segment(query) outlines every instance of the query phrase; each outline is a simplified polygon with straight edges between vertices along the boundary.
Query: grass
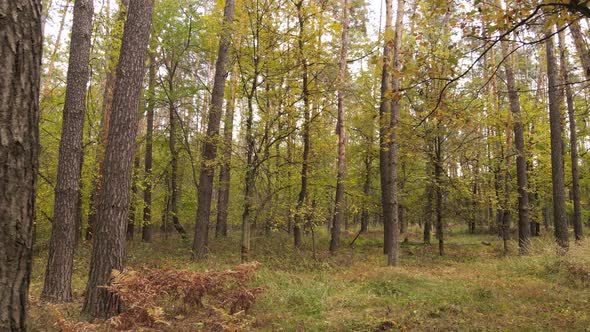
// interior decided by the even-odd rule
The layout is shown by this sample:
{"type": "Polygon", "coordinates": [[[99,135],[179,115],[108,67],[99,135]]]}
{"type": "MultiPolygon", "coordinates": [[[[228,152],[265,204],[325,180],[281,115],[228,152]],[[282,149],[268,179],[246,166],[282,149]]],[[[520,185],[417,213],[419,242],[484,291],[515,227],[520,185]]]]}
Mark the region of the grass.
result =
{"type": "MultiPolygon", "coordinates": [[[[340,331],[431,330],[572,331],[588,331],[590,326],[590,241],[573,246],[566,257],[558,257],[550,233],[533,240],[533,253],[528,256],[517,256],[516,244],[511,241],[511,254],[503,257],[501,240],[492,235],[480,234],[473,235],[457,230],[447,235],[446,256],[438,257],[436,245],[419,245],[420,235],[417,229],[406,235],[410,243],[402,246],[401,266],[393,268],[385,266],[380,232],[371,232],[361,236],[352,250],[345,244],[337,255],[331,257],[327,250],[327,234],[317,234],[316,253],[312,254],[311,243],[306,242],[303,251],[293,250],[288,234],[274,233],[269,237],[260,235],[253,240],[252,259],[263,263],[252,283],[265,289],[249,314],[252,319],[251,330],[274,331],[340,331]],[[483,245],[482,241],[491,242],[490,246],[483,245]]],[[[190,241],[183,241],[175,234],[170,234],[167,239],[158,236],[152,245],[136,242],[129,245],[127,265],[134,267],[169,268],[203,271],[227,269],[239,264],[239,234],[233,234],[228,239],[212,240],[209,259],[197,264],[190,261],[190,241]]],[[[31,329],[42,331],[60,330],[56,325],[56,313],[37,301],[42,286],[46,251],[35,257],[31,288],[31,329]]],[[[90,246],[82,245],[77,252],[73,284],[76,299],[74,303],[57,307],[67,320],[78,321],[82,297],[87,277],[87,268],[90,246]]],[[[355,234],[345,233],[344,243],[348,243],[355,234]]],[[[193,323],[186,331],[199,329],[193,323]]]]}

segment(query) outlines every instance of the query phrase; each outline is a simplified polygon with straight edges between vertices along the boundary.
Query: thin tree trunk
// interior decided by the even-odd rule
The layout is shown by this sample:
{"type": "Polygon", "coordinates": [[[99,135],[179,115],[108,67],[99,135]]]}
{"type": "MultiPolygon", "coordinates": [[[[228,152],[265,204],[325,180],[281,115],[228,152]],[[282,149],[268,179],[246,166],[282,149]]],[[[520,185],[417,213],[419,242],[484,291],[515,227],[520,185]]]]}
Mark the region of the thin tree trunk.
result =
{"type": "MultiPolygon", "coordinates": [[[[49,58],[49,62],[47,72],[43,79],[44,83],[42,97],[46,97],[50,93],[50,88],[49,84],[53,75],[53,72],[55,67],[55,63],[57,59],[58,52],[61,44],[61,38],[65,25],[65,21],[67,16],[70,3],[70,0],[66,0],[65,4],[63,4],[63,14],[61,18],[57,34],[55,43],[53,49],[49,58]]],[[[45,24],[45,19],[43,18],[42,26],[46,25],[45,24]]]]}
{"type": "Polygon", "coordinates": [[[443,162],[442,151],[442,139],[439,135],[438,137],[436,137],[434,145],[435,147],[434,173],[435,183],[434,191],[435,201],[435,216],[436,238],[438,239],[438,243],[439,255],[442,256],[444,255],[444,230],[443,219],[442,202],[443,198],[442,187],[443,162]]]}
{"type": "Polygon", "coordinates": [[[62,135],[59,150],[59,156],[52,228],[44,285],[41,297],[45,300],[52,302],[68,302],[72,300],[71,281],[74,253],[76,241],[76,229],[80,187],[81,163],[83,152],[83,131],[86,106],[86,87],[89,79],[90,69],[89,64],[92,28],[93,4],[91,0],[79,0],[75,2],[68,69],[65,101],[62,126],[62,135]]]}
{"type": "Polygon", "coordinates": [[[128,15],[123,34],[121,50],[114,93],[111,119],[111,128],[106,147],[99,209],[97,213],[96,235],[94,239],[89,276],[83,311],[87,315],[97,318],[106,318],[120,312],[121,304],[117,296],[103,288],[110,284],[112,270],[122,270],[125,252],[125,228],[129,210],[129,198],[132,166],[138,122],[138,107],[145,67],[145,61],[149,37],[154,0],[131,0],[128,15]]]}
{"type": "Polygon", "coordinates": [[[205,258],[207,251],[209,223],[211,208],[214,174],[215,168],[214,164],[217,154],[217,139],[219,132],[223,102],[225,83],[227,72],[226,65],[229,54],[229,49],[231,41],[230,37],[231,31],[230,26],[233,22],[235,5],[235,0],[226,0],[224,11],[223,26],[222,34],[220,40],[216,65],[214,83],[211,100],[211,104],[208,119],[206,138],[202,155],[201,171],[200,175],[198,193],[198,202],[195,232],[193,246],[193,259],[197,260],[205,258]]]}
{"type": "Polygon", "coordinates": [[[340,235],[344,212],[344,179],[346,175],[346,140],[345,117],[345,107],[344,103],[347,75],[347,56],[349,40],[348,34],[349,26],[349,0],[342,0],[342,25],[341,44],[339,66],[339,72],[337,98],[337,102],[338,106],[336,132],[338,136],[338,165],[337,180],[335,198],[335,205],[331,235],[330,250],[333,253],[337,251],[340,245],[340,235]]]}
{"type": "Polygon", "coordinates": [[[0,6],[3,14],[0,26],[0,93],[2,100],[0,107],[0,158],[2,162],[0,169],[0,275],[0,331],[26,331],[28,292],[31,271],[34,236],[35,204],[35,192],[38,167],[39,125],[39,98],[42,50],[41,14],[42,8],[40,1],[11,0],[2,2],[0,6]]]}
{"type": "Polygon", "coordinates": [[[229,99],[226,108],[224,119],[224,134],[223,157],[223,161],[220,169],[219,184],[220,186],[219,191],[217,208],[216,237],[227,237],[227,222],[230,187],[232,144],[233,129],[234,113],[235,107],[238,70],[235,65],[231,73],[230,84],[229,99]]]}
{"type": "Polygon", "coordinates": [[[567,252],[569,245],[569,241],[565,200],[565,189],[563,155],[563,144],[561,118],[558,91],[558,87],[557,66],[554,51],[554,45],[552,37],[553,29],[549,28],[545,33],[546,41],[545,41],[547,61],[548,93],[549,101],[549,109],[551,140],[552,185],[553,189],[554,221],[555,238],[562,252],[567,252]]]}
{"type": "MultiPolygon", "coordinates": [[[[176,146],[177,131],[176,129],[178,118],[174,100],[170,100],[169,117],[169,149],[171,154],[169,187],[170,199],[170,205],[169,216],[176,231],[184,237],[186,232],[180,223],[178,217],[178,208],[179,192],[177,183],[178,171],[178,153],[176,146]]],[[[170,79],[169,91],[172,96],[174,86],[173,75],[170,79]]],[[[165,229],[166,233],[169,229],[165,229]]]]}
{"type": "Polygon", "coordinates": [[[506,75],[506,78],[510,108],[514,121],[513,127],[514,135],[514,142],[517,155],[516,158],[516,169],[518,192],[518,203],[519,221],[518,225],[519,243],[519,253],[524,256],[530,252],[530,236],[529,213],[529,199],[527,189],[527,177],[526,156],[524,144],[524,130],[522,120],[522,115],[513,66],[513,61],[510,55],[507,41],[503,40],[501,43],[502,55],[505,59],[503,64],[506,75]]]}
{"type": "Polygon", "coordinates": [[[571,23],[569,27],[571,32],[575,47],[581,62],[583,71],[586,79],[590,81],[590,54],[587,49],[584,40],[583,35],[580,28],[579,22],[576,20],[571,23]]]}
{"type": "Polygon", "coordinates": [[[294,246],[300,249],[302,241],[302,231],[303,221],[302,210],[307,201],[308,194],[307,190],[308,178],[307,180],[310,157],[310,116],[309,93],[308,68],[307,58],[304,53],[304,30],[306,19],[302,11],[303,4],[303,0],[296,3],[299,31],[298,32],[298,44],[300,59],[302,67],[302,87],[303,113],[302,133],[303,145],[303,156],[301,172],[301,188],[299,193],[293,229],[294,241],[294,246]]]}
{"type": "Polygon", "coordinates": [[[126,240],[131,241],[133,240],[135,231],[135,224],[137,205],[138,188],[137,183],[138,179],[138,175],[140,167],[140,162],[141,162],[139,154],[136,153],[134,160],[132,173],[131,196],[131,200],[129,210],[129,216],[127,221],[126,236],[126,240]]]}
{"type": "Polygon", "coordinates": [[[152,194],[153,181],[152,176],[153,146],[154,109],[155,105],[155,83],[156,73],[155,54],[150,51],[149,56],[148,91],[147,95],[146,120],[147,124],[146,135],[146,142],[144,166],[144,190],[143,197],[144,205],[143,214],[142,237],[142,242],[151,242],[152,236],[152,223],[151,216],[152,194]]]}
{"type": "Polygon", "coordinates": [[[583,229],[581,212],[580,191],[578,165],[577,135],[576,130],[576,119],[574,105],[573,94],[571,88],[569,77],[569,70],[567,60],[567,51],[565,43],[565,37],[563,31],[558,34],[559,38],[560,58],[560,64],[562,80],[565,87],[565,92],[568,115],[570,135],[570,146],[571,168],[572,180],[573,216],[574,235],[577,242],[583,239],[583,229]]]}

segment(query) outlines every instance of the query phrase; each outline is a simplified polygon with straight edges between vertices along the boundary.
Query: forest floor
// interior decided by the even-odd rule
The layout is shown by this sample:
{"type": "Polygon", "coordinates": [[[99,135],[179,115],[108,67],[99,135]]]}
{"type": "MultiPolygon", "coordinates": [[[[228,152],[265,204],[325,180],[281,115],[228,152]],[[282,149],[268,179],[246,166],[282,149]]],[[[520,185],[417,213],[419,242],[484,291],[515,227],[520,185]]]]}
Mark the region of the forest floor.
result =
{"type": "MultiPolygon", "coordinates": [[[[485,330],[588,331],[590,327],[590,240],[574,245],[567,256],[557,257],[551,234],[547,232],[533,241],[533,254],[519,257],[515,241],[510,241],[510,255],[502,256],[502,242],[496,236],[487,234],[469,234],[457,228],[446,237],[446,256],[438,257],[436,245],[419,245],[421,236],[417,228],[414,233],[403,234],[410,242],[402,246],[401,266],[394,268],[386,267],[382,247],[382,234],[376,230],[360,236],[353,249],[347,246],[355,234],[346,232],[343,240],[345,244],[337,255],[331,257],[327,251],[327,234],[316,234],[316,253],[314,257],[310,238],[302,251],[293,251],[289,234],[275,233],[270,236],[256,236],[252,242],[252,259],[261,263],[250,284],[263,289],[248,313],[241,312],[241,327],[233,330],[291,331],[485,330]]],[[[137,240],[129,245],[127,266],[136,269],[186,269],[194,271],[212,271],[230,269],[239,264],[239,233],[222,240],[211,240],[209,259],[196,265],[190,261],[190,240],[181,240],[177,234],[169,234],[167,239],[159,234],[151,245],[137,240]]],[[[75,300],[73,304],[50,306],[37,301],[42,287],[46,251],[35,256],[31,288],[30,329],[34,331],[84,330],[115,330],[107,324],[95,325],[74,324],[78,320],[87,276],[87,268],[90,246],[85,244],[77,252],[73,282],[75,300]]],[[[151,330],[182,331],[210,330],[197,318],[179,315],[151,330]]]]}

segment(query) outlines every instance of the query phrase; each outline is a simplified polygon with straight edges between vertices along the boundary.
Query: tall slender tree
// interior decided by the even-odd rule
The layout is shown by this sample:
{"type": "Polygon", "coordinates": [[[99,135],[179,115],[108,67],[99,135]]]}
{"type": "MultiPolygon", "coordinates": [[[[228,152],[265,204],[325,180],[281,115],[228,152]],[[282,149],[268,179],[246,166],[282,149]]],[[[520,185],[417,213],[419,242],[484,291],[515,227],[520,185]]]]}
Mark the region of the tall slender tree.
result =
{"type": "Polygon", "coordinates": [[[567,251],[569,246],[568,225],[566,212],[565,197],[565,185],[563,155],[563,144],[561,116],[558,88],[558,70],[555,55],[553,37],[553,29],[549,27],[545,33],[545,40],[547,63],[547,68],[549,111],[551,146],[551,161],[552,183],[554,222],[554,230],[557,243],[560,247],[562,252],[567,251]]]}
{"type": "Polygon", "coordinates": [[[145,68],[145,63],[154,3],[154,0],[131,0],[123,34],[120,58],[118,63],[112,110],[110,118],[110,131],[107,142],[104,164],[99,209],[97,213],[96,233],[94,239],[89,276],[83,311],[91,317],[108,317],[120,311],[120,302],[118,297],[104,289],[110,283],[112,270],[122,270],[125,253],[125,235],[129,206],[129,199],[132,169],[132,161],[135,151],[135,140],[137,132],[139,99],[145,68]]]}
{"type": "Polygon", "coordinates": [[[42,298],[50,301],[71,301],[72,297],[71,284],[74,252],[76,241],[76,227],[78,211],[81,172],[83,148],[83,131],[86,106],[86,91],[90,70],[89,64],[92,28],[93,8],[93,0],[79,0],[75,2],[74,9],[68,68],[66,92],[62,126],[62,135],[59,150],[57,181],[55,189],[54,212],[45,281],[42,293],[42,298]]]}
{"type": "Polygon", "coordinates": [[[0,168],[0,331],[27,331],[27,306],[32,260],[33,236],[35,213],[35,192],[38,167],[39,121],[39,98],[42,50],[41,11],[41,1],[17,0],[0,2],[0,12],[3,12],[0,27],[0,96],[0,168]]]}
{"type": "Polygon", "coordinates": [[[338,167],[333,222],[331,234],[330,251],[334,252],[340,247],[340,233],[344,215],[344,179],[346,175],[346,139],[345,116],[345,95],[347,75],[347,59],[349,39],[349,0],[342,0],[342,28],[338,78],[337,103],[338,106],[336,132],[338,136],[338,167]]]}
{"type": "Polygon", "coordinates": [[[214,84],[211,99],[211,105],[208,116],[207,130],[205,142],[202,154],[201,173],[200,173],[198,193],[198,202],[195,231],[193,246],[193,259],[204,259],[207,253],[208,235],[212,196],[215,165],[214,165],[217,154],[218,140],[223,102],[225,83],[228,71],[226,70],[229,55],[231,40],[231,26],[234,20],[235,0],[226,0],[224,11],[223,25],[220,37],[220,40],[215,70],[214,84]]]}
{"type": "Polygon", "coordinates": [[[154,110],[155,106],[155,89],[156,69],[155,56],[154,52],[149,52],[149,59],[148,82],[146,114],[146,130],[145,147],[144,170],[144,185],[143,202],[144,206],[143,211],[142,240],[144,242],[151,242],[152,234],[151,205],[152,207],[152,173],[153,151],[154,110]]]}

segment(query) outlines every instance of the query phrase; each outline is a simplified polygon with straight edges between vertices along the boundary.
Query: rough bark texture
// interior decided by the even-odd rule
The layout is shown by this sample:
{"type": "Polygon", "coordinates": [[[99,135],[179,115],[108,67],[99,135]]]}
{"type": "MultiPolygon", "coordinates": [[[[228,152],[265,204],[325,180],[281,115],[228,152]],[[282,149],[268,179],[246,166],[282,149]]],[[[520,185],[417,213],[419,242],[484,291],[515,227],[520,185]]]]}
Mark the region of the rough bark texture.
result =
{"type": "Polygon", "coordinates": [[[0,2],[0,40],[0,111],[0,331],[26,331],[26,316],[32,257],[35,210],[35,198],[36,176],[38,168],[38,150],[39,94],[42,46],[41,21],[41,1],[10,0],[0,2]]]}
{"type": "Polygon", "coordinates": [[[347,58],[349,39],[348,35],[349,25],[349,0],[342,0],[342,23],[341,44],[339,64],[339,78],[337,96],[337,119],[336,132],[338,136],[338,165],[333,222],[331,234],[330,251],[334,252],[340,247],[340,238],[341,226],[343,222],[344,210],[344,179],[346,175],[346,153],[345,105],[344,104],[347,74],[347,58]]]}
{"type": "Polygon", "coordinates": [[[549,109],[551,140],[551,155],[554,219],[554,228],[556,241],[563,251],[567,251],[569,244],[569,239],[567,225],[567,219],[565,201],[565,193],[563,155],[563,144],[561,118],[558,91],[558,87],[557,66],[554,51],[554,44],[552,36],[553,31],[550,29],[545,32],[546,41],[545,41],[547,61],[548,93],[549,101],[549,109]]]}
{"type": "Polygon", "coordinates": [[[99,148],[96,163],[97,175],[93,181],[90,200],[90,205],[86,235],[86,240],[91,240],[92,238],[99,208],[103,173],[104,173],[103,166],[105,155],[105,149],[107,144],[110,128],[110,118],[113,106],[113,98],[117,72],[116,69],[120,54],[120,50],[117,46],[118,42],[122,37],[122,28],[125,22],[129,0],[121,0],[121,5],[116,16],[115,23],[115,27],[112,31],[110,38],[106,72],[105,84],[102,96],[102,112],[99,148]]]}
{"type": "Polygon", "coordinates": [[[59,151],[59,157],[55,192],[53,220],[44,285],[41,297],[45,300],[53,302],[71,301],[72,297],[71,284],[74,252],[76,241],[76,229],[80,187],[81,163],[83,151],[83,135],[84,119],[86,108],[86,87],[88,82],[90,70],[89,63],[92,28],[93,4],[91,0],[77,0],[74,6],[73,20],[66,86],[65,103],[63,114],[62,133],[59,151]]]}
{"type": "Polygon", "coordinates": [[[147,95],[146,120],[147,124],[146,133],[146,143],[144,163],[144,190],[143,197],[144,205],[143,214],[142,237],[142,242],[151,242],[152,234],[151,208],[152,202],[152,177],[153,145],[154,110],[155,106],[155,100],[154,96],[155,90],[156,66],[154,53],[150,51],[149,58],[148,89],[147,95]]]}
{"type": "Polygon", "coordinates": [[[193,259],[201,259],[205,258],[207,251],[209,223],[211,207],[215,164],[214,164],[217,154],[218,140],[226,78],[228,73],[226,65],[229,54],[230,40],[231,31],[230,27],[233,22],[235,5],[235,0],[226,0],[224,11],[224,27],[221,34],[215,71],[214,83],[211,100],[211,105],[208,117],[207,132],[203,150],[198,192],[198,205],[197,209],[195,233],[193,245],[193,259]]]}
{"type": "Polygon", "coordinates": [[[561,76],[564,85],[568,115],[570,136],[570,149],[571,165],[572,183],[573,217],[574,234],[576,242],[583,238],[582,211],[580,197],[580,190],[578,166],[578,150],[577,139],[576,118],[574,106],[573,94],[570,83],[569,76],[569,66],[567,60],[567,51],[565,43],[565,37],[563,31],[559,33],[560,62],[561,76]]]}
{"type": "Polygon", "coordinates": [[[154,0],[131,0],[124,30],[113,100],[113,107],[110,119],[110,130],[106,148],[99,208],[97,212],[97,221],[88,282],[83,310],[88,316],[106,318],[121,311],[118,297],[111,294],[102,287],[110,283],[112,270],[122,270],[125,252],[125,231],[128,214],[132,166],[137,130],[139,97],[145,70],[144,65],[149,37],[154,0]]]}
{"type": "Polygon", "coordinates": [[[219,183],[219,191],[217,209],[216,232],[216,237],[227,236],[227,224],[228,208],[230,188],[230,172],[232,149],[232,144],[233,126],[237,83],[238,69],[234,68],[231,75],[230,84],[229,99],[226,106],[226,111],[224,117],[224,133],[223,160],[220,168],[219,183]]]}
{"type": "Polygon", "coordinates": [[[576,50],[581,61],[583,71],[586,79],[590,81],[590,55],[584,41],[583,35],[581,31],[580,26],[578,21],[573,21],[570,26],[570,29],[576,50]]]}
{"type": "Polygon", "coordinates": [[[526,156],[524,142],[524,130],[522,120],[522,115],[513,66],[513,62],[509,50],[507,41],[501,41],[502,56],[506,59],[503,64],[505,72],[510,108],[514,121],[513,125],[514,137],[514,143],[516,151],[516,171],[518,191],[518,210],[519,220],[518,224],[519,250],[520,254],[528,254],[530,250],[529,200],[527,189],[527,175],[526,156]]]}

